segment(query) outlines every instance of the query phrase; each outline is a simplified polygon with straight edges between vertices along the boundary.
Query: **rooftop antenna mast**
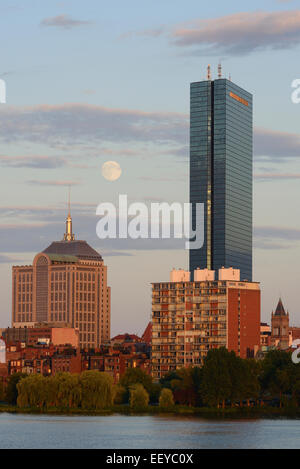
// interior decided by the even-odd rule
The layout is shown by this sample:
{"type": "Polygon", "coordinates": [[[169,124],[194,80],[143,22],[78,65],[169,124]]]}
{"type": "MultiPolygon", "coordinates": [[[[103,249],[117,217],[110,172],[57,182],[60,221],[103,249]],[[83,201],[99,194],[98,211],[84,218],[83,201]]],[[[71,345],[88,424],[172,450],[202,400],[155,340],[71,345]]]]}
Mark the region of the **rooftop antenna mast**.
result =
{"type": "Polygon", "coordinates": [[[222,78],[222,67],[220,62],[218,65],[218,77],[219,79],[222,78]]]}
{"type": "Polygon", "coordinates": [[[75,237],[72,231],[72,223],[71,212],[70,193],[70,187],[69,185],[68,196],[68,215],[66,221],[66,231],[64,235],[64,240],[67,241],[74,241],[75,239],[75,237]]]}
{"type": "Polygon", "coordinates": [[[211,81],[209,80],[211,80],[211,70],[210,63],[207,68],[207,80],[211,81]]]}

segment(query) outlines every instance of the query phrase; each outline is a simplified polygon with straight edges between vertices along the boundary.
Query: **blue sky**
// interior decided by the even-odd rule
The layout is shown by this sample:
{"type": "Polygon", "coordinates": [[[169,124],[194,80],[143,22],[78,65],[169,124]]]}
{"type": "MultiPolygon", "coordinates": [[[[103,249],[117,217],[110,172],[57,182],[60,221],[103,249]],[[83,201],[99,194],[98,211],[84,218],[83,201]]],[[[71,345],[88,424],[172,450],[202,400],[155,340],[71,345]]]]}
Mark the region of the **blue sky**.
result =
{"type": "Polygon", "coordinates": [[[151,315],[150,282],[167,280],[171,267],[187,267],[187,251],[171,248],[154,249],[119,245],[101,241],[96,236],[96,206],[102,201],[115,201],[119,193],[126,193],[131,201],[188,201],[188,146],[189,82],[205,79],[207,63],[211,64],[214,78],[221,59],[224,75],[254,94],[254,234],[254,278],[262,283],[262,320],[268,320],[280,294],[291,315],[291,322],[300,326],[300,315],[298,298],[300,239],[299,195],[300,163],[299,106],[291,102],[291,82],[300,76],[299,63],[300,41],[300,1],[277,1],[253,2],[221,1],[201,2],[192,0],[112,1],[2,1],[0,8],[2,42],[0,76],[7,84],[7,104],[0,104],[0,168],[1,174],[0,231],[1,235],[0,258],[0,327],[9,325],[11,302],[11,264],[30,263],[36,252],[43,249],[54,239],[60,239],[63,235],[68,184],[72,185],[73,226],[77,236],[87,240],[102,253],[109,270],[109,282],[112,287],[112,331],[142,332],[151,315]],[[122,176],[117,182],[107,182],[101,175],[101,165],[108,160],[116,160],[122,168],[122,176]]]}

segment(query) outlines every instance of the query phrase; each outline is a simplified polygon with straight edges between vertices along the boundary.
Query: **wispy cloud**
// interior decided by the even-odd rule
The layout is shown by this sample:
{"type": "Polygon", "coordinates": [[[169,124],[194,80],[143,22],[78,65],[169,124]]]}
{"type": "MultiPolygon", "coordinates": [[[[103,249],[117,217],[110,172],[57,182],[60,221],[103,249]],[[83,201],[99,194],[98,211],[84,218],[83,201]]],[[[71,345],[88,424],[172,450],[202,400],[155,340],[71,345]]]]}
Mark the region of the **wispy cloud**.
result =
{"type": "Polygon", "coordinates": [[[93,23],[90,21],[78,20],[74,19],[68,15],[64,14],[53,17],[50,17],[46,18],[41,21],[41,26],[52,27],[54,27],[62,29],[71,29],[77,27],[89,25],[93,23]]]}
{"type": "Polygon", "coordinates": [[[133,256],[133,254],[128,252],[122,251],[103,251],[102,249],[101,253],[103,256],[104,257],[122,257],[126,256],[127,257],[133,256]]]}
{"type": "Polygon", "coordinates": [[[300,158],[300,135],[286,132],[275,131],[262,128],[256,128],[254,131],[254,154],[257,160],[266,159],[264,158],[275,161],[285,160],[288,158],[300,158]]]}
{"type": "Polygon", "coordinates": [[[85,104],[66,104],[62,105],[43,105],[23,108],[3,106],[0,112],[0,141],[17,143],[23,141],[47,144],[54,146],[81,144],[100,143],[111,142],[115,144],[127,142],[138,142],[143,143],[154,142],[158,145],[163,144],[186,143],[188,140],[188,117],[180,113],[162,112],[145,112],[137,110],[117,109],[104,108],[104,107],[85,104]]]}
{"type": "Polygon", "coordinates": [[[283,173],[262,173],[260,174],[256,174],[255,173],[254,178],[260,181],[289,180],[295,180],[300,179],[300,173],[294,173],[296,174],[291,173],[287,174],[283,173]]]}
{"type": "Polygon", "coordinates": [[[256,226],[254,229],[254,236],[258,238],[269,238],[282,240],[287,241],[287,240],[292,241],[300,241],[300,229],[296,228],[283,227],[277,226],[256,226]]]}
{"type": "Polygon", "coordinates": [[[73,186],[78,185],[81,183],[78,181],[74,181],[66,180],[62,181],[46,180],[30,180],[26,182],[31,185],[50,186],[73,186]]]}
{"type": "Polygon", "coordinates": [[[199,19],[183,23],[170,28],[162,26],[154,29],[137,32],[136,34],[151,37],[156,37],[164,34],[169,38],[172,44],[178,47],[192,50],[190,54],[199,55],[244,55],[258,50],[275,49],[277,50],[291,48],[300,44],[300,10],[293,11],[266,12],[262,11],[237,13],[212,19],[199,19]]]}
{"type": "Polygon", "coordinates": [[[296,243],[300,242],[300,229],[276,226],[255,226],[254,229],[254,247],[260,249],[266,249],[270,250],[275,249],[285,249],[294,248],[296,243]]]}
{"type": "Polygon", "coordinates": [[[30,168],[53,169],[62,167],[67,164],[66,160],[62,157],[50,156],[8,156],[0,155],[0,165],[3,166],[17,168],[30,168]]]}
{"type": "Polygon", "coordinates": [[[18,259],[13,256],[6,255],[4,254],[0,254],[0,264],[12,263],[21,262],[23,261],[20,259],[18,259]]]}
{"type": "MultiPolygon", "coordinates": [[[[86,104],[64,104],[62,105],[44,105],[28,107],[13,107],[5,106],[0,109],[0,142],[16,144],[26,142],[47,145],[62,152],[76,152],[85,151],[85,156],[121,156],[146,158],[154,154],[167,155],[182,158],[188,158],[188,134],[189,122],[188,115],[182,113],[166,112],[147,112],[139,110],[114,109],[86,104]],[[157,146],[157,150],[153,153],[153,148],[149,148],[149,144],[157,146]]],[[[254,156],[257,161],[285,161],[290,158],[300,158],[300,135],[295,133],[275,131],[263,128],[254,128],[254,156]]],[[[46,168],[59,167],[69,164],[62,156],[53,157],[43,156],[17,157],[0,156],[0,165],[23,167],[37,167],[46,168]]]]}

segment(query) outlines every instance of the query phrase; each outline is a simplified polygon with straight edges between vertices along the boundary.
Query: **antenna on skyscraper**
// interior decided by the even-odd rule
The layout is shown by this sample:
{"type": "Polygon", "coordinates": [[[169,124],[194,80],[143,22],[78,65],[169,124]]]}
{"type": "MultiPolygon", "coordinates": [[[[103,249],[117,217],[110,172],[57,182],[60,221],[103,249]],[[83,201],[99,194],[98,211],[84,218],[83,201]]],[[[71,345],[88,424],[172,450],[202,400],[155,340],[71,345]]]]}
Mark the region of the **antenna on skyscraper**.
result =
{"type": "Polygon", "coordinates": [[[71,187],[69,184],[68,189],[68,212],[70,216],[71,206],[71,187]]]}
{"type": "Polygon", "coordinates": [[[229,81],[231,81],[231,74],[229,74],[229,81]]]}
{"type": "Polygon", "coordinates": [[[211,70],[210,63],[207,68],[207,80],[211,81],[209,80],[211,80],[211,70]]]}
{"type": "Polygon", "coordinates": [[[218,65],[218,77],[219,79],[222,78],[222,67],[220,62],[218,65]]]}

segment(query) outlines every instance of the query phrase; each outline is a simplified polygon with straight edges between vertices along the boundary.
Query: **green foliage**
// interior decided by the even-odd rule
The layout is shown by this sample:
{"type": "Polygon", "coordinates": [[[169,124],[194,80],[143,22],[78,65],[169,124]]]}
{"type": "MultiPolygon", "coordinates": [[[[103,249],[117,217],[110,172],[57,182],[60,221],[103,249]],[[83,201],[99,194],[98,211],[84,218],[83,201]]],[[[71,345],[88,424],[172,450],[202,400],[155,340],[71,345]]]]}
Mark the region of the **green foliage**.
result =
{"type": "Polygon", "coordinates": [[[114,398],[114,404],[119,405],[126,403],[126,391],[125,387],[124,387],[119,384],[118,384],[113,387],[114,398]]]}
{"type": "Polygon", "coordinates": [[[25,378],[20,380],[17,386],[18,393],[17,404],[20,407],[39,407],[43,408],[45,406],[47,399],[46,378],[39,374],[30,375],[25,378]]]}
{"type": "Polygon", "coordinates": [[[136,384],[130,387],[130,405],[131,409],[137,411],[141,411],[146,410],[149,403],[149,395],[148,393],[142,384],[136,384]]]}
{"type": "Polygon", "coordinates": [[[0,402],[6,401],[5,400],[6,395],[5,392],[4,384],[1,380],[0,382],[0,402]]]}
{"type": "Polygon", "coordinates": [[[160,394],[162,389],[160,384],[158,383],[152,383],[150,389],[149,395],[151,404],[155,404],[158,403],[160,394]]]}
{"type": "Polygon", "coordinates": [[[274,398],[278,398],[280,402],[280,407],[282,404],[284,395],[292,395],[298,402],[297,395],[297,389],[298,385],[296,381],[300,380],[300,372],[299,365],[292,362],[291,358],[291,354],[284,351],[276,350],[271,350],[262,362],[262,372],[260,378],[261,385],[264,397],[274,398]]]}
{"type": "Polygon", "coordinates": [[[177,371],[172,371],[167,373],[160,379],[160,383],[163,388],[167,388],[171,389],[171,382],[179,379],[177,371]]]}
{"type": "Polygon", "coordinates": [[[171,408],[174,406],[174,399],[173,394],[171,390],[167,388],[163,388],[160,395],[159,400],[159,405],[162,409],[166,409],[171,408]]]}
{"type": "MultiPolygon", "coordinates": [[[[20,373],[12,375],[9,379],[6,392],[6,399],[9,404],[17,404],[20,408],[59,409],[77,409],[93,411],[110,410],[114,404],[120,405],[130,402],[130,409],[140,411],[149,410],[148,403],[159,402],[160,408],[172,408],[174,402],[184,409],[202,406],[215,407],[254,405],[260,402],[270,405],[293,408],[300,405],[300,365],[292,363],[290,354],[284,351],[274,350],[268,353],[264,360],[242,359],[224,348],[209,350],[202,367],[182,368],[167,374],[157,383],[153,383],[151,377],[140,368],[127,369],[118,385],[114,385],[112,377],[108,374],[95,371],[86,371],[80,375],[65,373],[59,373],[54,376],[44,377],[40,375],[27,375],[20,373]]],[[[158,406],[152,409],[159,411],[158,406]]]]}
{"type": "Polygon", "coordinates": [[[18,391],[17,404],[19,408],[37,408],[48,408],[52,407],[59,408],[77,408],[97,410],[111,407],[113,403],[113,380],[110,375],[96,371],[86,371],[80,375],[65,373],[59,373],[55,376],[45,377],[38,375],[30,375],[20,380],[17,385],[17,393],[18,391]]]}
{"type": "Polygon", "coordinates": [[[172,389],[175,401],[182,405],[186,405],[193,406],[202,404],[200,391],[202,380],[202,369],[198,367],[191,367],[187,368],[182,368],[171,372],[162,377],[160,381],[162,387],[165,388],[172,389]]]}
{"type": "Polygon", "coordinates": [[[146,373],[145,371],[140,368],[127,368],[126,372],[123,375],[120,380],[120,384],[126,388],[127,389],[131,387],[132,385],[137,384],[142,384],[145,389],[149,392],[150,392],[152,384],[152,380],[151,376],[146,373]]]}
{"type": "Polygon", "coordinates": [[[225,406],[226,401],[230,401],[231,405],[240,404],[242,400],[257,399],[260,391],[259,377],[260,369],[260,365],[253,360],[247,360],[237,357],[233,351],[229,352],[227,349],[222,347],[208,352],[202,371],[202,384],[201,393],[204,404],[214,407],[225,406]]]}
{"type": "Polygon", "coordinates": [[[130,389],[133,385],[137,384],[141,384],[147,391],[150,397],[152,402],[157,401],[159,396],[160,388],[158,389],[157,385],[152,382],[152,377],[145,372],[145,371],[140,368],[128,368],[121,378],[120,381],[120,385],[126,389],[126,393],[125,402],[129,402],[130,393],[130,389]]]}
{"type": "Polygon", "coordinates": [[[80,384],[80,380],[78,374],[63,373],[59,373],[52,378],[53,379],[48,380],[48,388],[49,404],[50,406],[54,404],[57,406],[66,408],[79,407],[80,403],[81,403],[82,391],[80,384]]]}
{"type": "Polygon", "coordinates": [[[9,403],[7,404],[16,405],[17,401],[18,395],[17,385],[21,379],[27,377],[27,374],[26,374],[19,372],[20,373],[15,373],[11,375],[8,381],[6,391],[5,401],[9,403]]]}
{"type": "Polygon", "coordinates": [[[202,395],[204,403],[209,406],[213,406],[215,407],[220,405],[221,402],[224,407],[225,400],[230,398],[232,390],[230,372],[229,370],[230,354],[224,347],[219,349],[211,350],[208,353],[203,366],[203,376],[202,395]]]}
{"type": "Polygon", "coordinates": [[[81,407],[85,409],[103,409],[112,406],[113,402],[113,378],[108,374],[104,372],[92,371],[86,371],[81,374],[80,379],[80,384],[82,396],[81,407]]]}

